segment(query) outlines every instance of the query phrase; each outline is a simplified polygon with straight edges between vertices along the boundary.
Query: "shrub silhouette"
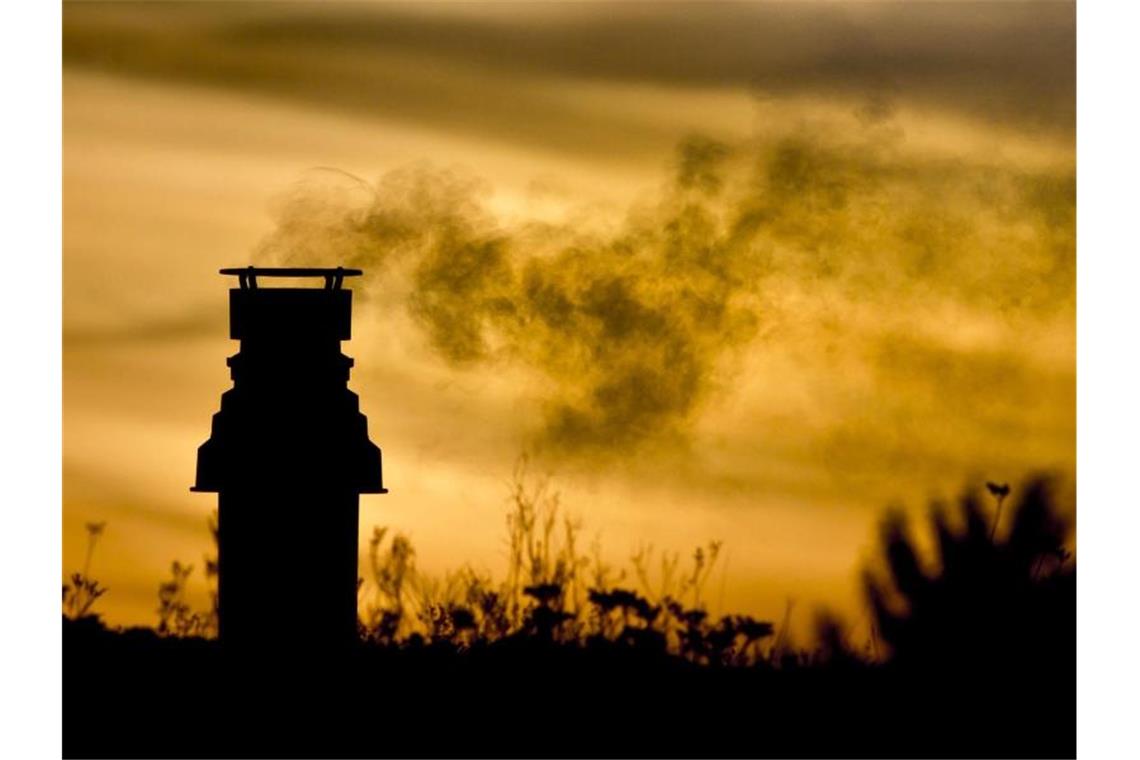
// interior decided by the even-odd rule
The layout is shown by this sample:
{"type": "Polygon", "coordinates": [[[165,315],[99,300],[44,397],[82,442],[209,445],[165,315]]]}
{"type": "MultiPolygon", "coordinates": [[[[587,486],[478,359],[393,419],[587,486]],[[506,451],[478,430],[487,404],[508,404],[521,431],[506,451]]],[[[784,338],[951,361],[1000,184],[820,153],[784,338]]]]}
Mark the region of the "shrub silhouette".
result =
{"type": "Polygon", "coordinates": [[[1014,670],[1031,671],[1059,661],[1071,667],[1075,662],[1075,565],[1065,543],[1071,529],[1058,510],[1051,480],[1036,476],[1021,491],[1004,532],[997,523],[1009,487],[988,485],[999,506],[992,520],[986,513],[976,492],[968,492],[960,499],[956,524],[943,505],[933,504],[930,520],[937,552],[937,568],[933,572],[924,568],[904,517],[896,511],[889,515],[882,526],[883,554],[889,577],[885,580],[869,570],[863,577],[877,632],[890,649],[891,663],[910,669],[999,673],[1014,670]]]}

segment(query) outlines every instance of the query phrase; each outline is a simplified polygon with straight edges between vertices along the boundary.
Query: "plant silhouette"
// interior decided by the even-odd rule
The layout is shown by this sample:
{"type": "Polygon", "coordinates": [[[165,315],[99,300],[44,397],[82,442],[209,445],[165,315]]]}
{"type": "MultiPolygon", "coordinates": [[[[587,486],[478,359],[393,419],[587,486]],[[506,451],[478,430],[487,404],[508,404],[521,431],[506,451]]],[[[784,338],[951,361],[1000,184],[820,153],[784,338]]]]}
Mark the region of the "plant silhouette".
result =
{"type": "Polygon", "coordinates": [[[74,620],[86,617],[91,614],[92,607],[98,599],[106,593],[107,589],[89,575],[96,545],[107,524],[103,522],[89,522],[84,525],[88,537],[83,570],[73,573],[63,585],[63,602],[65,614],[74,620]]]}
{"type": "MultiPolygon", "coordinates": [[[[822,613],[814,649],[797,648],[786,632],[792,601],[780,625],[742,615],[711,616],[699,588],[720,545],[703,546],[688,570],[666,552],[659,580],[649,572],[651,549],[634,554],[640,591],[623,586],[627,576],[578,548],[579,524],[562,516],[557,494],[518,473],[512,488],[506,576],[500,583],[468,567],[435,579],[419,572],[410,540],[381,528],[374,532],[361,585],[360,645],[351,650],[282,649],[272,627],[264,632],[266,657],[255,657],[199,635],[209,630],[185,623],[198,613],[179,609],[178,589],[166,584],[171,603],[165,636],[149,629],[109,630],[92,618],[64,618],[65,754],[89,756],[597,756],[694,756],[1063,757],[1075,754],[1075,562],[1067,546],[1070,530],[1047,479],[1037,478],[1011,491],[1007,519],[995,533],[998,493],[992,511],[971,491],[952,509],[936,504],[929,516],[934,550],[924,553],[900,512],[889,513],[883,522],[881,555],[865,575],[871,634],[865,647],[853,646],[844,620],[822,613]],[[193,728],[170,745],[171,714],[193,719],[193,728]],[[447,729],[423,731],[425,721],[447,729]]],[[[291,626],[292,612],[285,608],[277,625],[291,626]]],[[[174,575],[185,580],[190,570],[179,564],[174,575]]]]}
{"type": "Polygon", "coordinates": [[[944,505],[933,505],[931,519],[937,554],[937,572],[924,570],[903,516],[893,512],[884,522],[882,540],[890,580],[883,581],[870,572],[863,577],[878,632],[891,649],[893,661],[906,667],[958,671],[962,669],[1006,670],[1032,667],[1075,645],[1075,568],[1065,544],[1069,527],[1057,511],[1049,479],[1039,477],[1027,483],[1014,507],[1008,529],[1002,534],[995,533],[1003,501],[1010,489],[987,484],[998,505],[992,520],[986,513],[976,493],[967,493],[959,503],[957,525],[944,505]]]}

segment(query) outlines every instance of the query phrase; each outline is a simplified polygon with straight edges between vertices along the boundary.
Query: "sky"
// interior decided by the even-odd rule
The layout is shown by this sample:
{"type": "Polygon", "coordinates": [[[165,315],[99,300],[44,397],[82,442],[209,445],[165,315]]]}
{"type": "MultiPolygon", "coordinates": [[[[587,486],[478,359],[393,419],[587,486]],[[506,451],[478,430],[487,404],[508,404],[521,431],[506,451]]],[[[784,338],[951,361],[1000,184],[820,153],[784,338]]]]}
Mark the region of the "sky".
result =
{"type": "Polygon", "coordinates": [[[361,541],[379,524],[410,536],[421,569],[436,574],[468,563],[502,576],[508,484],[522,456],[617,565],[645,545],[684,554],[712,539],[724,541],[711,608],[777,618],[791,599],[802,613],[822,605],[859,617],[859,571],[873,554],[883,509],[899,503],[920,517],[930,497],[952,497],[971,478],[1018,482],[1029,471],[1052,470],[1071,482],[1075,461],[1075,13],[1073,3],[463,3],[64,4],[64,573],[84,565],[87,522],[107,522],[90,569],[111,590],[98,604],[112,624],[154,624],[157,588],[175,559],[196,564],[191,599],[205,604],[201,569],[214,497],[190,492],[196,453],[229,380],[225,265],[356,265],[352,385],[383,455],[387,495],[362,497],[361,541]]]}

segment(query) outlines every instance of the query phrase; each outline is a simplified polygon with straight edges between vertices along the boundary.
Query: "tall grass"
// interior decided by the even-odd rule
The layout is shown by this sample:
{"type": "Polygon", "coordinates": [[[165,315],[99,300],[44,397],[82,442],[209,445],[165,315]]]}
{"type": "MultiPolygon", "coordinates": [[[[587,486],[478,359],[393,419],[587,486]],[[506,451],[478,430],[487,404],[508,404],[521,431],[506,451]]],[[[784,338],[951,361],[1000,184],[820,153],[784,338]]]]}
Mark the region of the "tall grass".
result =
{"type": "Polygon", "coordinates": [[[689,563],[683,564],[679,553],[661,552],[656,577],[653,572],[654,547],[642,547],[631,559],[633,574],[606,563],[596,540],[586,552],[582,548],[582,523],[564,513],[558,494],[545,478],[528,478],[525,460],[516,469],[509,488],[509,507],[505,521],[507,556],[505,576],[500,580],[467,566],[434,578],[416,570],[414,548],[406,536],[375,527],[367,553],[366,576],[360,580],[361,637],[380,644],[441,645],[463,650],[523,636],[570,646],[626,646],[675,655],[703,664],[753,664],[768,660],[773,648],[761,645],[774,636],[774,624],[743,615],[729,615],[713,620],[708,612],[702,595],[720,555],[721,544],[715,540],[694,549],[689,563]],[[626,586],[635,579],[639,589],[626,586]]]}
{"type": "Polygon", "coordinates": [[[91,577],[91,567],[95,548],[106,527],[106,522],[87,522],[85,526],[87,537],[84,566],[81,571],[75,572],[63,583],[62,596],[64,615],[74,620],[88,616],[97,600],[109,590],[100,585],[98,581],[91,577]]]}
{"type": "MultiPolygon", "coordinates": [[[[416,566],[416,549],[406,535],[381,526],[373,528],[358,580],[359,637],[366,643],[391,647],[434,647],[459,652],[522,640],[580,648],[620,648],[676,657],[701,665],[795,667],[825,662],[863,664],[894,660],[959,667],[1047,658],[1051,651],[1065,651],[1074,628],[1075,562],[1066,542],[1071,532],[1046,478],[1030,479],[1009,509],[1003,509],[1011,487],[986,483],[994,505],[988,509],[973,491],[961,498],[956,515],[941,504],[932,505],[929,521],[936,549],[932,557],[922,556],[901,513],[889,512],[882,526],[882,559],[863,574],[868,613],[854,628],[826,611],[816,614],[816,647],[810,652],[797,650],[789,635],[792,601],[779,624],[745,615],[710,615],[705,590],[722,554],[722,543],[710,540],[687,556],[643,545],[630,558],[628,569],[605,563],[598,540],[583,548],[581,521],[568,516],[548,479],[531,477],[522,460],[509,483],[505,528],[506,564],[501,579],[467,565],[440,575],[423,574],[416,566]]],[[[170,577],[159,585],[156,632],[164,636],[214,637],[217,633],[217,513],[209,520],[216,553],[204,557],[210,604],[206,610],[193,610],[185,595],[194,566],[173,561],[170,577]]],[[[64,616],[74,619],[94,616],[93,605],[107,590],[90,576],[92,556],[105,524],[89,523],[85,565],[64,584],[64,616]]]]}

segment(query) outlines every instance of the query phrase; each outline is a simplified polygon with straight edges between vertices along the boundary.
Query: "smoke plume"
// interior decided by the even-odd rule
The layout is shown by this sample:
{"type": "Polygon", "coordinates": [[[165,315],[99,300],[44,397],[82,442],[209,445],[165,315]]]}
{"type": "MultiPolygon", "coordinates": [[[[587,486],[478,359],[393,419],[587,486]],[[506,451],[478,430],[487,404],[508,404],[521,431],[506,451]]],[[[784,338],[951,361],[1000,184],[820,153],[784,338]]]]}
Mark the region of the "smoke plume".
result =
{"type": "Polygon", "coordinates": [[[816,321],[834,295],[879,309],[925,301],[996,307],[999,313],[1041,315],[1071,308],[1073,299],[1075,182],[1070,164],[1034,168],[960,161],[909,153],[888,112],[860,113],[849,131],[804,128],[732,145],[694,135],[678,145],[669,177],[655,202],[634,207],[615,231],[596,225],[506,222],[489,210],[490,187],[462,173],[421,166],[390,173],[373,188],[360,180],[330,188],[307,184],[283,202],[277,228],[259,250],[263,261],[353,266],[406,283],[400,301],[439,358],[461,372],[505,361],[531,370],[542,385],[543,410],[532,444],[552,452],[579,454],[627,452],[650,443],[682,443],[707,401],[732,383],[734,357],[771,327],[791,320],[816,321]]]}

